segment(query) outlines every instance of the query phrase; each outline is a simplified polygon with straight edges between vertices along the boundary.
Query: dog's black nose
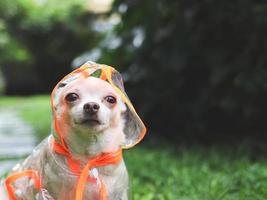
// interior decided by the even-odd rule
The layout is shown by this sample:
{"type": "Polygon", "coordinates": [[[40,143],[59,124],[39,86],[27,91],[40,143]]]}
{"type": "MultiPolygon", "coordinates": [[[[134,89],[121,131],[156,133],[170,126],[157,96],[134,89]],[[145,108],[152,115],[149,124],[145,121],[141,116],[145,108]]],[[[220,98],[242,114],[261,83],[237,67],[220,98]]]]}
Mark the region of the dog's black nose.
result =
{"type": "Polygon", "coordinates": [[[83,105],[85,106],[83,108],[86,113],[91,114],[96,114],[100,108],[99,104],[94,102],[89,102],[83,105]]]}

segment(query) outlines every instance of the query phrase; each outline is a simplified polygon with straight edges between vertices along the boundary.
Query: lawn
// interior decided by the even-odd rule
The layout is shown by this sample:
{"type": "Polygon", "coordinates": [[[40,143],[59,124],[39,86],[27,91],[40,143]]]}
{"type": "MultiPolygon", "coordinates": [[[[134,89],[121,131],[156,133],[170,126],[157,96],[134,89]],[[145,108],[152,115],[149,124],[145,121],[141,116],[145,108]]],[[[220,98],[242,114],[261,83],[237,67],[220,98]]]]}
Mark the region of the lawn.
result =
{"type": "MultiPolygon", "coordinates": [[[[214,146],[210,147],[196,146],[171,146],[167,143],[157,143],[157,145],[150,145],[145,139],[141,144],[132,149],[125,151],[125,158],[131,179],[131,189],[132,199],[137,200],[238,200],[267,200],[267,160],[262,156],[255,156],[251,150],[250,146],[244,144],[237,147],[214,146]]],[[[36,131],[36,137],[40,140],[49,133],[50,125],[50,105],[48,96],[36,96],[34,97],[6,97],[0,99],[0,109],[2,108],[15,110],[23,119],[34,127],[36,131]]]]}

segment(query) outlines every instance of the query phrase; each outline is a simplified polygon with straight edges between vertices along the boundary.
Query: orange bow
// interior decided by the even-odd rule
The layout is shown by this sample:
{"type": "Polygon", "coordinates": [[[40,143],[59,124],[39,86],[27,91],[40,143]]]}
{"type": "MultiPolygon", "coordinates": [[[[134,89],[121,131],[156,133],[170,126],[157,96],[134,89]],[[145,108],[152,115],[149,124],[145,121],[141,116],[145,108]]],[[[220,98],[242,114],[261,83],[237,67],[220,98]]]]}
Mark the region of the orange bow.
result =
{"type": "MultiPolygon", "coordinates": [[[[90,159],[83,169],[81,171],[81,165],[79,161],[72,159],[70,152],[61,145],[59,144],[54,140],[53,141],[53,150],[59,154],[61,154],[65,156],[67,160],[70,170],[77,175],[79,175],[79,179],[77,185],[75,196],[75,200],[82,200],[83,198],[83,194],[86,183],[88,179],[88,178],[92,178],[89,175],[89,170],[93,168],[107,165],[118,164],[122,159],[122,149],[120,149],[115,152],[107,153],[103,153],[100,155],[90,159]]],[[[107,200],[108,197],[106,188],[102,180],[100,178],[100,200],[107,200]]]]}

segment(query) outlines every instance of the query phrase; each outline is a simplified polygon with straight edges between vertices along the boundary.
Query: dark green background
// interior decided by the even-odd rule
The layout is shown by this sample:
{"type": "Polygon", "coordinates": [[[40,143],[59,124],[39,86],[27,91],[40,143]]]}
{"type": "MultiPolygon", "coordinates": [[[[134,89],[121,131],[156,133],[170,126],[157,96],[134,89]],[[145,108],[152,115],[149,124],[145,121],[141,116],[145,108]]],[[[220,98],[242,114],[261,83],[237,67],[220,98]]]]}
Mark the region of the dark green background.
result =
{"type": "Polygon", "coordinates": [[[267,2],[262,0],[241,0],[223,1],[207,0],[203,1],[173,0],[115,0],[111,12],[103,14],[90,13],[84,5],[84,1],[65,1],[64,5],[60,6],[58,1],[47,1],[47,5],[39,6],[30,1],[14,1],[2,0],[0,4],[0,68],[5,79],[6,85],[4,93],[10,95],[27,95],[43,93],[48,93],[58,80],[65,74],[72,70],[72,61],[78,56],[95,48],[101,48],[102,56],[96,61],[115,66],[122,72],[125,78],[128,93],[148,127],[153,133],[176,142],[199,142],[207,144],[214,141],[237,142],[246,138],[252,139],[256,141],[266,141],[266,129],[267,73],[267,2]],[[114,14],[121,17],[121,22],[107,32],[97,32],[92,28],[95,21],[101,19],[106,19],[114,14]],[[115,48],[109,48],[105,42],[110,35],[120,38],[121,44],[115,48]],[[140,46],[133,45],[138,33],[141,38],[140,46]]]}

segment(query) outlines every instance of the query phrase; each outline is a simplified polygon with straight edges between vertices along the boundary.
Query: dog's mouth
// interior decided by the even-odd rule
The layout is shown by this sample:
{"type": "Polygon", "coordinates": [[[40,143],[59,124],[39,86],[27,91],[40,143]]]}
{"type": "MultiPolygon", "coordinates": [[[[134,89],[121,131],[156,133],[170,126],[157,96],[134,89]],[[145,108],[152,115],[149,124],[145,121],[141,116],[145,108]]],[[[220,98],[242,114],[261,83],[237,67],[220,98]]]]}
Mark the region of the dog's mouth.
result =
{"type": "Polygon", "coordinates": [[[86,118],[88,119],[83,119],[80,123],[81,125],[90,126],[90,127],[93,126],[98,126],[102,124],[100,120],[93,118],[86,118]]]}

